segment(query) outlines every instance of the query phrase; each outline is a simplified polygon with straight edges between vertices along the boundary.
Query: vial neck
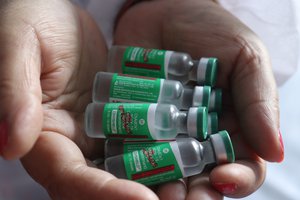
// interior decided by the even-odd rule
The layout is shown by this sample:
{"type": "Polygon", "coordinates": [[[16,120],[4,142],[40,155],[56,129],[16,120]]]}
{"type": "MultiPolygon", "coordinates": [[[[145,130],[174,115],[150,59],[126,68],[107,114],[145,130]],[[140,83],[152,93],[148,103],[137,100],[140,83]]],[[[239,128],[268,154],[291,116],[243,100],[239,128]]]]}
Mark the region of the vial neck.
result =
{"type": "Polygon", "coordinates": [[[197,82],[197,70],[199,62],[198,60],[193,60],[192,62],[191,60],[191,65],[189,73],[189,80],[195,82],[197,82]]]}
{"type": "Polygon", "coordinates": [[[183,94],[182,97],[181,101],[182,99],[181,105],[182,103],[182,109],[188,110],[191,106],[192,106],[193,102],[194,89],[188,88],[184,88],[183,94]]]}
{"type": "Polygon", "coordinates": [[[203,162],[206,164],[204,165],[209,165],[216,164],[217,162],[214,150],[212,144],[213,143],[209,140],[207,141],[201,142],[201,144],[203,148],[202,155],[203,153],[203,162]]]}
{"type": "Polygon", "coordinates": [[[177,131],[180,135],[180,133],[185,134],[187,134],[187,111],[181,111],[177,113],[176,127],[178,131],[177,131]]]}

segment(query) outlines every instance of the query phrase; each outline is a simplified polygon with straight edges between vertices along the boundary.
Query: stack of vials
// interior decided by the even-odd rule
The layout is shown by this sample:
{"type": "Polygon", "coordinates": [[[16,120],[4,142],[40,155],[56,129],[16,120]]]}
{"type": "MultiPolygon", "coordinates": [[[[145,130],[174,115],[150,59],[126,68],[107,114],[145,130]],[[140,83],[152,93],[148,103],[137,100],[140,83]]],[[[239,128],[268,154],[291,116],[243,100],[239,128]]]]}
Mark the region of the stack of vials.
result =
{"type": "Polygon", "coordinates": [[[108,60],[108,72],[98,72],[95,77],[93,89],[93,102],[87,106],[85,117],[85,127],[87,135],[93,138],[106,138],[105,149],[105,169],[117,177],[136,181],[146,185],[153,185],[195,175],[201,173],[205,168],[224,163],[234,162],[235,158],[231,140],[226,130],[218,131],[218,115],[221,111],[222,106],[222,90],[214,88],[217,75],[218,62],[217,58],[202,58],[198,60],[192,60],[189,54],[172,51],[155,49],[148,49],[140,47],[114,46],[110,49],[108,60]]]}

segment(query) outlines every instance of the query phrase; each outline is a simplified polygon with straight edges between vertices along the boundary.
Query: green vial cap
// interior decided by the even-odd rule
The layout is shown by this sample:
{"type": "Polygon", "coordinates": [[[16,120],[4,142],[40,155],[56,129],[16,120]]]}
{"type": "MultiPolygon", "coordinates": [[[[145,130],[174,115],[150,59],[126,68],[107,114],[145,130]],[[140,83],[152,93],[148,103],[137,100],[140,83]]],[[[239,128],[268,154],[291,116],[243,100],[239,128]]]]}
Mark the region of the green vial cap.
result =
{"type": "Polygon", "coordinates": [[[218,63],[218,59],[216,58],[208,58],[205,76],[205,85],[214,86],[216,82],[217,74],[218,63]]]}
{"type": "Polygon", "coordinates": [[[219,133],[221,136],[225,145],[226,152],[227,156],[227,161],[230,162],[234,162],[235,160],[235,155],[233,147],[230,136],[229,136],[228,132],[224,130],[225,131],[220,131],[219,133]]]}
{"type": "Polygon", "coordinates": [[[218,63],[218,62],[217,58],[202,58],[198,61],[197,72],[197,84],[199,85],[203,85],[214,86],[216,82],[218,63]]]}
{"type": "Polygon", "coordinates": [[[212,112],[208,114],[208,135],[212,134],[217,133],[218,129],[218,114],[216,112],[212,112]]]}
{"type": "Polygon", "coordinates": [[[216,134],[214,134],[210,136],[214,149],[217,160],[217,163],[231,163],[235,161],[235,155],[232,143],[229,135],[227,131],[223,130],[224,131],[221,131],[216,134]]]}
{"type": "Polygon", "coordinates": [[[209,110],[210,111],[216,112],[220,113],[222,109],[222,90],[220,89],[215,89],[211,91],[210,101],[209,110]]]}
{"type": "Polygon", "coordinates": [[[204,140],[206,139],[208,135],[207,134],[208,115],[208,111],[206,107],[198,107],[197,110],[197,135],[200,140],[204,140]]]}
{"type": "Polygon", "coordinates": [[[210,102],[211,88],[210,86],[196,86],[194,89],[193,101],[192,106],[195,107],[203,106],[205,107],[209,107],[210,102]]]}
{"type": "Polygon", "coordinates": [[[209,105],[210,100],[211,88],[210,86],[204,86],[203,89],[203,96],[202,105],[206,107],[210,106],[209,105]]]}
{"type": "Polygon", "coordinates": [[[208,112],[206,107],[191,107],[188,112],[187,127],[187,129],[189,136],[196,138],[201,141],[205,140],[207,138],[207,134],[208,116],[208,112]]]}

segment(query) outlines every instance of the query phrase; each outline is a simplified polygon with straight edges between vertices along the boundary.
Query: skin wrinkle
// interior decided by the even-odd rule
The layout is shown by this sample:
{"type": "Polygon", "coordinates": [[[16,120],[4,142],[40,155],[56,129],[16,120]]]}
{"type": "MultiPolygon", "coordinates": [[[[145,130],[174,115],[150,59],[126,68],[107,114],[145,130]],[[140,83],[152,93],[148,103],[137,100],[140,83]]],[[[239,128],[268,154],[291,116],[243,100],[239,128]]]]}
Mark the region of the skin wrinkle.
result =
{"type": "MultiPolygon", "coordinates": [[[[75,57],[76,52],[72,53],[73,52],[66,51],[65,53],[61,52],[55,52],[55,55],[56,59],[51,59],[51,63],[49,63],[49,59],[43,59],[45,67],[46,65],[50,67],[46,68],[43,68],[43,71],[41,77],[42,82],[42,86],[44,85],[43,95],[44,95],[43,103],[47,103],[53,99],[60,94],[64,92],[65,91],[61,90],[57,91],[57,87],[63,88],[65,87],[60,85],[65,81],[57,82],[57,80],[56,80],[54,84],[49,84],[49,81],[54,80],[58,77],[63,77],[63,76],[59,74],[70,74],[72,68],[74,64],[71,63],[78,63],[74,60],[77,60],[76,55],[75,57]],[[45,84],[47,84],[47,89],[45,92],[45,84]]],[[[56,40],[56,36],[54,42],[57,44],[58,41],[56,40]]],[[[58,46],[64,46],[63,44],[59,44],[58,46]]],[[[65,83],[62,85],[67,84],[69,83],[65,83]]],[[[42,52],[46,51],[44,49],[42,52]]]]}
{"type": "Polygon", "coordinates": [[[100,148],[96,145],[99,145],[99,141],[94,139],[88,138],[84,132],[84,120],[83,116],[79,113],[63,110],[58,109],[54,111],[46,109],[48,110],[44,110],[44,126],[43,131],[46,132],[58,133],[66,137],[75,142],[82,151],[85,157],[90,158],[94,157],[97,154],[103,154],[103,148],[100,148]],[[64,127],[67,119],[68,124],[72,124],[72,126],[64,127]],[[51,126],[51,124],[56,124],[56,126],[51,126]],[[64,121],[61,119],[64,118],[64,121]]]}
{"type": "MultiPolygon", "coordinates": [[[[251,56],[245,56],[250,58],[248,60],[246,66],[252,66],[250,69],[246,67],[239,71],[239,73],[235,71],[236,76],[232,78],[236,80],[233,82],[239,82],[239,80],[247,79],[247,77],[254,77],[253,73],[257,73],[258,70],[261,70],[260,66],[262,66],[261,61],[260,59],[257,59],[258,55],[250,46],[249,43],[242,48],[238,57],[238,59],[246,54],[251,56]],[[252,61],[254,64],[251,65],[252,61]]],[[[239,108],[240,113],[245,113],[249,110],[253,109],[253,107],[259,107],[264,106],[262,107],[266,108],[266,105],[270,105],[270,107],[278,102],[278,98],[272,99],[268,98],[271,96],[264,92],[263,94],[259,95],[256,96],[256,100],[253,99],[249,104],[244,106],[243,108],[239,108]]],[[[261,109],[264,110],[264,111],[268,110],[271,112],[267,112],[261,113],[266,116],[266,119],[269,119],[269,124],[273,124],[272,123],[277,120],[270,118],[273,116],[268,113],[272,113],[270,108],[269,107],[266,109],[261,109]]],[[[264,87],[263,83],[258,79],[257,81],[253,81],[257,86],[258,87],[262,86],[264,87]]],[[[269,90],[271,94],[275,90],[277,89],[271,88],[269,90]]],[[[273,109],[278,111],[278,107],[277,110],[274,105],[273,109]]],[[[235,67],[234,70],[237,70],[237,67],[235,67]]]]}
{"type": "MultiPolygon", "coordinates": [[[[62,93],[64,94],[59,97],[59,98],[52,101],[47,102],[48,106],[47,107],[52,109],[56,109],[58,113],[59,111],[60,113],[60,109],[63,109],[70,112],[72,112],[68,114],[74,113],[73,114],[77,112],[78,113],[84,111],[84,106],[89,102],[83,102],[86,101],[84,97],[90,97],[86,99],[92,99],[90,98],[91,94],[91,91],[90,93],[91,88],[83,89],[82,88],[80,92],[75,91],[73,91],[82,85],[78,83],[78,79],[74,79],[77,81],[69,81],[66,86],[67,90],[66,88],[62,93]],[[77,101],[72,102],[74,101],[72,100],[77,99],[77,101]]],[[[83,148],[83,152],[88,152],[90,151],[87,150],[92,148],[87,148],[88,144],[91,143],[86,137],[82,137],[78,138],[76,137],[72,138],[63,130],[63,134],[68,136],[70,139],[75,140],[75,141],[79,146],[83,148]]],[[[81,67],[79,70],[77,70],[71,74],[72,77],[76,77],[76,75],[82,74],[80,71],[81,67]]],[[[81,118],[77,115],[78,116],[75,115],[71,117],[77,121],[79,121],[75,118],[81,118]]],[[[80,33],[78,33],[78,37],[83,38],[83,35],[80,33]]],[[[82,43],[84,43],[83,39],[81,39],[81,44],[77,45],[82,47],[82,43]]],[[[82,48],[78,48],[81,52],[82,52],[82,48]]],[[[82,26],[83,26],[81,22],[79,22],[81,27],[82,26]]],[[[61,69],[65,69],[62,67],[58,68],[61,69]]],[[[59,129],[55,131],[59,132],[59,129]]],[[[79,130],[83,130],[82,128],[79,130]]],[[[79,65],[80,66],[84,64],[79,65]]],[[[82,133],[79,134],[82,135],[82,133]]],[[[84,47],[87,48],[89,47],[84,47]]],[[[86,153],[84,154],[87,155],[86,153]]],[[[90,154],[92,153],[87,153],[90,154]]],[[[82,53],[81,54],[82,57],[82,53]]]]}
{"type": "MultiPolygon", "coordinates": [[[[71,162],[65,163],[65,165],[61,167],[61,169],[60,173],[56,173],[58,174],[58,179],[63,179],[62,176],[63,178],[65,173],[67,177],[68,175],[66,174],[79,174],[83,176],[86,172],[86,164],[85,160],[79,159],[80,160],[72,160],[71,162]],[[71,166],[73,167],[70,167],[71,166]]],[[[63,180],[61,181],[57,181],[60,182],[64,182],[63,180]]],[[[59,188],[61,186],[60,184],[59,188]]],[[[76,184],[75,182],[74,184],[76,184]]]]}
{"type": "MultiPolygon", "coordinates": [[[[202,19],[209,18],[210,22],[210,25],[213,26],[218,27],[219,25],[218,20],[213,21],[215,20],[211,18],[210,19],[210,14],[207,14],[208,10],[211,9],[212,5],[208,5],[201,7],[197,13],[195,13],[195,16],[181,20],[185,22],[185,24],[179,24],[181,25],[177,27],[183,27],[180,29],[186,30],[190,30],[188,31],[192,34],[186,34],[187,36],[190,35],[198,35],[199,30],[194,31],[193,33],[193,29],[185,28],[190,26],[189,19],[191,23],[192,23],[196,22],[192,19],[198,19],[196,18],[202,19]]],[[[190,46],[194,46],[196,44],[194,40],[199,43],[196,45],[201,45],[205,50],[205,45],[206,43],[201,44],[199,40],[191,38],[180,37],[179,39],[182,40],[183,45],[184,44],[189,43],[193,44],[190,46]]],[[[221,41],[228,41],[228,39],[224,39],[224,35],[228,35],[226,34],[220,34],[216,31],[207,36],[210,41],[210,37],[217,38],[221,41]]],[[[173,14],[171,9],[169,14],[170,16],[175,15],[179,15],[184,16],[186,15],[182,14],[184,11],[174,11],[173,12],[176,12],[176,14],[173,14]]],[[[172,20],[169,16],[169,19],[165,21],[166,25],[170,24],[170,21],[172,22],[172,20]]],[[[183,3],[182,7],[184,7],[185,6],[184,1],[179,1],[175,3],[178,4],[183,3]]],[[[163,31],[167,33],[165,37],[169,37],[170,35],[167,31],[163,31]]],[[[174,24],[173,22],[171,25],[176,26],[177,22],[176,20],[174,24]]],[[[175,43],[175,45],[177,41],[173,41],[172,40],[171,44],[175,43]]],[[[206,41],[205,37],[202,41],[206,41]]],[[[200,23],[199,26],[201,26],[200,23]]]]}
{"type": "Polygon", "coordinates": [[[257,73],[257,71],[261,70],[262,62],[260,56],[260,55],[262,51],[261,49],[255,49],[254,46],[247,41],[242,37],[238,35],[234,38],[237,43],[240,49],[237,56],[236,55],[236,59],[233,63],[233,67],[232,71],[234,76],[232,76],[232,79],[236,81],[233,82],[238,82],[238,81],[243,79],[248,76],[253,76],[253,74],[257,73]],[[244,65],[246,67],[241,68],[239,63],[243,63],[243,67],[244,65]],[[241,59],[244,62],[240,62],[241,59]]]}
{"type": "MultiPolygon", "coordinates": [[[[80,57],[79,55],[79,59],[81,62],[80,64],[82,67],[83,63],[83,52],[84,54],[83,50],[84,38],[84,33],[83,33],[80,31],[79,35],[76,37],[80,38],[80,44],[78,45],[80,48],[78,50],[80,57]]],[[[77,10],[78,10],[78,14],[76,15],[78,18],[78,23],[79,27],[82,27],[78,30],[82,30],[84,26],[83,25],[82,17],[84,17],[84,15],[82,13],[82,9],[80,7],[76,6],[77,10]],[[80,15],[81,17],[78,16],[80,15]]],[[[79,77],[78,75],[79,75],[80,70],[77,70],[76,76],[79,77]]],[[[70,80],[72,80],[71,78],[70,80]]]]}
{"type": "MultiPolygon", "coordinates": [[[[263,66],[261,58],[259,55],[263,52],[262,49],[260,49],[256,48],[244,39],[241,37],[237,36],[236,41],[242,45],[236,60],[233,65],[234,66],[233,71],[234,76],[231,77],[231,84],[233,89],[235,86],[232,82],[244,82],[240,80],[245,80],[249,77],[256,77],[252,74],[257,74],[259,70],[267,70],[260,67],[263,66]],[[246,62],[241,62],[245,63],[244,68],[241,68],[241,64],[238,65],[238,63],[241,63],[239,60],[246,60],[246,62]]],[[[268,105],[275,100],[273,99],[266,99],[267,96],[270,97],[264,93],[260,95],[255,96],[256,100],[252,99],[251,103],[250,103],[242,108],[239,108],[239,113],[241,113],[246,112],[249,108],[254,106],[257,105],[257,106],[266,104],[267,105],[268,105]]],[[[258,87],[264,87],[264,81],[260,81],[259,78],[257,81],[253,81],[257,86],[258,87]]]]}
{"type": "Polygon", "coordinates": [[[51,107],[53,109],[62,109],[73,112],[80,113],[85,110],[85,105],[88,103],[83,102],[87,96],[90,97],[91,95],[90,89],[84,89],[86,90],[78,91],[71,91],[67,93],[65,93],[57,98],[49,102],[47,102],[51,107]],[[76,101],[73,100],[76,99],[76,101]]]}
{"type": "MultiPolygon", "coordinates": [[[[262,173],[258,171],[265,169],[264,168],[265,162],[263,162],[259,157],[256,161],[260,167],[260,170],[255,166],[254,165],[249,159],[245,159],[242,161],[240,161],[240,165],[242,163],[246,163],[251,166],[252,166],[252,170],[248,170],[248,172],[247,174],[248,178],[243,175],[244,179],[241,180],[251,180],[251,177],[256,177],[256,179],[254,179],[255,183],[254,185],[256,186],[255,189],[256,190],[261,186],[264,181],[266,177],[266,173],[262,173]],[[251,175],[249,174],[254,173],[251,175]]],[[[250,191],[253,189],[249,188],[245,187],[246,186],[241,186],[241,188],[244,188],[244,191],[241,191],[239,192],[244,194],[242,196],[238,196],[234,195],[234,197],[241,197],[245,195],[245,193],[247,197],[249,195],[253,192],[250,191]]],[[[243,183],[246,185],[248,184],[243,183]]]]}
{"type": "MultiPolygon", "coordinates": [[[[74,160],[71,162],[65,163],[65,165],[60,168],[60,172],[55,172],[54,175],[57,178],[50,178],[51,182],[46,182],[44,186],[50,194],[51,198],[56,199],[71,199],[65,195],[68,194],[73,194],[71,193],[66,193],[64,187],[61,187],[66,184],[57,185],[57,182],[63,183],[64,181],[64,177],[71,173],[75,174],[82,173],[80,174],[84,173],[84,169],[86,168],[86,163],[82,163],[84,162],[82,160],[74,161],[74,160]],[[79,170],[81,172],[75,172],[79,170]]],[[[76,182],[73,183],[76,184],[76,182]]]]}
{"type": "MultiPolygon", "coordinates": [[[[262,173],[260,173],[257,167],[253,166],[254,171],[255,173],[255,177],[259,177],[260,178],[256,178],[255,186],[256,184],[255,190],[256,190],[261,187],[261,186],[264,182],[266,178],[266,172],[262,173]],[[259,174],[261,175],[258,175],[259,174]]],[[[267,168],[265,166],[266,164],[261,158],[257,157],[257,160],[256,160],[259,165],[261,169],[259,170],[264,171],[266,170],[263,170],[267,168]]],[[[251,194],[251,189],[249,189],[248,193],[246,193],[247,196],[251,194]]],[[[249,164],[251,163],[249,160],[249,164]]]]}
{"type": "Polygon", "coordinates": [[[56,82],[58,81],[55,80],[60,73],[64,73],[62,72],[65,71],[64,67],[60,66],[62,67],[54,68],[52,70],[45,73],[42,73],[40,78],[41,80],[42,89],[43,88],[45,88],[45,83],[47,83],[47,87],[48,87],[47,91],[43,90],[43,99],[42,103],[45,104],[50,102],[54,100],[52,99],[55,99],[57,95],[57,91],[56,91],[58,86],[54,84],[59,84],[61,84],[56,82]],[[49,82],[52,83],[54,83],[53,84],[49,84],[49,82]],[[54,82],[52,81],[53,79],[54,81],[54,82]],[[48,86],[50,85],[51,87],[48,86]]]}
{"type": "MultiPolygon", "coordinates": [[[[77,52],[81,49],[78,44],[77,47],[72,46],[68,48],[71,50],[66,50],[59,52],[49,52],[51,56],[47,59],[43,60],[48,68],[43,68],[43,70],[41,78],[43,79],[43,83],[50,81],[44,77],[51,75],[50,79],[56,79],[56,76],[61,77],[63,76],[59,75],[55,75],[55,70],[57,73],[70,74],[71,70],[74,66],[74,63],[78,63],[79,58],[76,57],[77,52]]],[[[63,28],[57,29],[56,27],[52,27],[52,25],[48,23],[44,24],[40,23],[36,26],[38,26],[41,34],[45,33],[42,38],[49,43],[49,39],[50,40],[54,41],[49,45],[53,48],[57,48],[59,49],[67,45],[63,44],[67,42],[61,40],[59,35],[55,35],[47,36],[50,28],[54,30],[49,32],[55,32],[61,35],[67,34],[72,35],[77,32],[74,24],[74,29],[71,29],[66,32],[62,32],[63,28]]],[[[53,89],[49,88],[45,94],[44,92],[44,104],[60,94],[62,94],[64,91],[61,90],[57,91],[57,87],[64,88],[68,88],[60,84],[67,85],[70,83],[64,83],[64,79],[60,81],[62,82],[56,83],[60,86],[56,86],[50,83],[50,87],[54,87],[53,89]],[[55,91],[52,95],[51,91],[55,91]]],[[[44,48],[43,51],[44,52],[48,50],[44,48]]],[[[70,45],[68,42],[67,47],[70,45]]],[[[66,77],[65,80],[69,80],[66,77]]],[[[49,87],[49,84],[46,86],[49,87]]],[[[45,22],[48,20],[44,20],[45,22]]],[[[42,45],[45,46],[47,44],[42,45]]]]}
{"type": "MultiPolygon", "coordinates": [[[[15,48],[22,48],[29,46],[26,44],[30,42],[30,46],[33,46],[32,51],[26,53],[26,55],[20,55],[28,58],[24,64],[26,66],[21,66],[13,70],[24,70],[24,74],[27,78],[22,82],[16,82],[20,84],[17,84],[17,86],[15,81],[11,81],[16,85],[12,86],[15,88],[25,88],[29,90],[33,89],[33,93],[38,96],[40,96],[41,89],[40,88],[40,82],[35,78],[33,77],[38,76],[38,75],[40,71],[40,68],[36,69],[32,69],[31,67],[26,67],[29,66],[38,66],[35,63],[37,59],[36,59],[34,54],[40,54],[39,47],[38,37],[35,31],[34,26],[33,28],[29,22],[28,24],[25,20],[21,20],[22,24],[22,30],[18,31],[20,35],[21,34],[22,34],[22,38],[27,38],[20,41],[21,40],[15,41],[9,41],[9,45],[14,45],[15,48]],[[37,92],[37,89],[39,89],[39,92],[37,92]]],[[[8,47],[6,48],[10,48],[12,47],[8,47]]],[[[21,58],[16,58],[19,59],[21,58]]]]}

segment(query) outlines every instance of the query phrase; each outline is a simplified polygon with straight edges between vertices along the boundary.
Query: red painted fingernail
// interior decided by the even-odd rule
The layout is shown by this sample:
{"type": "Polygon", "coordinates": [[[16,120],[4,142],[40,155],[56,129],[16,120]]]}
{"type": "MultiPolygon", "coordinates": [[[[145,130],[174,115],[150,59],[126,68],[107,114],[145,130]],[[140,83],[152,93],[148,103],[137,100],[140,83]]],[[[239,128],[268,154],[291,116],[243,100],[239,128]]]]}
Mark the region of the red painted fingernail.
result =
{"type": "Polygon", "coordinates": [[[7,129],[8,131],[7,123],[3,121],[0,124],[0,153],[1,155],[4,149],[7,144],[8,139],[8,135],[7,131],[8,133],[7,129]]]}
{"type": "Polygon", "coordinates": [[[214,183],[213,185],[215,189],[219,191],[221,193],[225,195],[235,194],[234,193],[236,192],[237,188],[237,184],[233,183],[214,183]]]}
{"type": "Polygon", "coordinates": [[[279,134],[278,134],[281,147],[281,157],[279,161],[280,162],[282,162],[284,159],[284,145],[281,132],[279,129],[279,134]]]}

